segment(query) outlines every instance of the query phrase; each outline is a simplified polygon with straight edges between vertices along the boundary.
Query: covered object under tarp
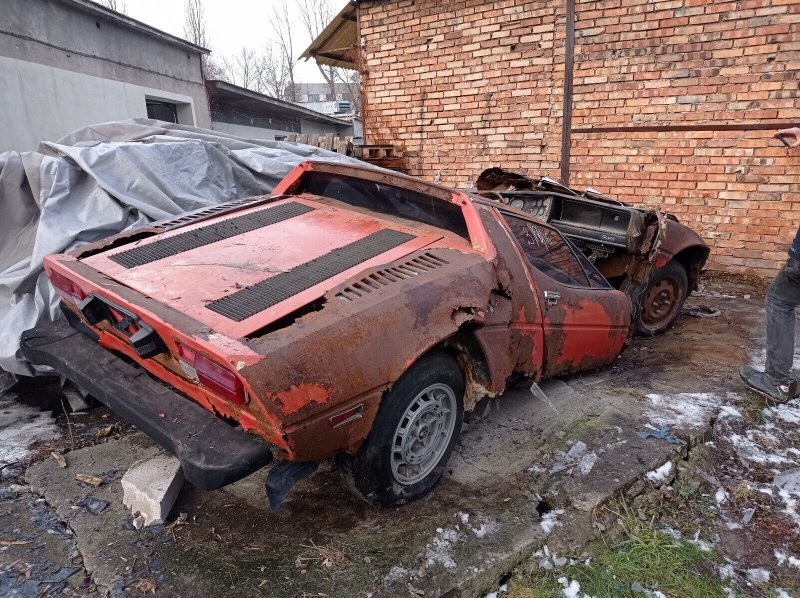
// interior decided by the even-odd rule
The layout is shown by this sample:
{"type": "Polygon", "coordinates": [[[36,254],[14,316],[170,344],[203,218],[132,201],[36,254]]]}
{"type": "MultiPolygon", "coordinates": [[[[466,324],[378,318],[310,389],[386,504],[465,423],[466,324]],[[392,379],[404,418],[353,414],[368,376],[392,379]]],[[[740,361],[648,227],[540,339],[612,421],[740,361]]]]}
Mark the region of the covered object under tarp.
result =
{"type": "Polygon", "coordinates": [[[307,158],[365,165],[360,161],[306,145],[276,141],[247,140],[207,130],[146,119],[106,123],[81,129],[55,142],[43,142],[37,152],[0,152],[0,363],[0,392],[10,387],[19,375],[32,375],[36,369],[19,355],[20,334],[44,321],[61,317],[58,294],[50,286],[41,264],[45,255],[63,252],[131,228],[237,198],[266,194],[296,165],[307,158]]]}

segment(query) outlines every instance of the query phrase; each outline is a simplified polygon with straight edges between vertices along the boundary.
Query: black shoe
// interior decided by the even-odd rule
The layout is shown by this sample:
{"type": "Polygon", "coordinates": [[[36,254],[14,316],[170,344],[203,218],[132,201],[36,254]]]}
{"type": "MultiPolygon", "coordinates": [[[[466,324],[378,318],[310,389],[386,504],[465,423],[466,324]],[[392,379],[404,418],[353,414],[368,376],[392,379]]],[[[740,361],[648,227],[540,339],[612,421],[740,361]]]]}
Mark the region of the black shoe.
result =
{"type": "Polygon", "coordinates": [[[784,381],[774,381],[769,375],[764,372],[759,371],[749,366],[742,366],[739,371],[740,377],[746,386],[765,397],[769,402],[784,403],[797,397],[798,393],[798,388],[797,381],[793,379],[789,379],[784,381]]]}

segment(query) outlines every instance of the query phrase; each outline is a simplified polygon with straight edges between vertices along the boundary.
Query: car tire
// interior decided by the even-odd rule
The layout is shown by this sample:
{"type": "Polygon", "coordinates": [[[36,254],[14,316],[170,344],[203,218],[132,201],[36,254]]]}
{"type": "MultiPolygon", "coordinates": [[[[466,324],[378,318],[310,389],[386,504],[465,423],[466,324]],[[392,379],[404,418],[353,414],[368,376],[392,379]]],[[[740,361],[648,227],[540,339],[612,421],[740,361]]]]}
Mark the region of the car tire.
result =
{"type": "Polygon", "coordinates": [[[656,336],[670,328],[680,313],[688,292],[688,281],[687,272],[681,263],[672,260],[663,267],[654,271],[646,287],[639,295],[635,303],[635,325],[636,333],[641,336],[656,336]]]}
{"type": "Polygon", "coordinates": [[[464,378],[456,360],[448,354],[436,352],[426,356],[412,366],[384,396],[369,435],[355,456],[339,458],[339,464],[352,485],[371,503],[383,506],[402,504],[423,496],[435,486],[441,477],[461,430],[463,415],[464,378]]]}

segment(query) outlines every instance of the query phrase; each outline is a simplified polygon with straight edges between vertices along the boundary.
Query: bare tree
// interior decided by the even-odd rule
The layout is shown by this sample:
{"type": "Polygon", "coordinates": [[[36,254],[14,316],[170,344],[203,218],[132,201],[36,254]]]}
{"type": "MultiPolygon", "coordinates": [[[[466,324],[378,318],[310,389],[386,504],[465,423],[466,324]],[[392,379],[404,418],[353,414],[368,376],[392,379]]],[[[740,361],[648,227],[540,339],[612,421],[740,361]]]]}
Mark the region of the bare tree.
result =
{"type": "Polygon", "coordinates": [[[286,0],[281,0],[273,6],[269,20],[275,34],[274,49],[269,52],[275,57],[278,67],[285,75],[286,79],[283,92],[283,98],[291,102],[297,102],[298,91],[294,76],[294,70],[295,64],[292,31],[292,25],[289,14],[289,10],[286,0]]]}
{"type": "Polygon", "coordinates": [[[184,34],[187,40],[198,46],[204,47],[208,47],[208,41],[203,0],[186,0],[185,5],[185,11],[184,34]]]}
{"type": "Polygon", "coordinates": [[[261,92],[263,88],[263,59],[253,50],[243,46],[238,53],[230,57],[224,57],[221,62],[220,66],[223,78],[229,82],[234,84],[254,91],[261,92]]]}
{"type": "Polygon", "coordinates": [[[127,10],[126,4],[124,0],[97,0],[100,4],[116,12],[124,14],[127,10]]]}

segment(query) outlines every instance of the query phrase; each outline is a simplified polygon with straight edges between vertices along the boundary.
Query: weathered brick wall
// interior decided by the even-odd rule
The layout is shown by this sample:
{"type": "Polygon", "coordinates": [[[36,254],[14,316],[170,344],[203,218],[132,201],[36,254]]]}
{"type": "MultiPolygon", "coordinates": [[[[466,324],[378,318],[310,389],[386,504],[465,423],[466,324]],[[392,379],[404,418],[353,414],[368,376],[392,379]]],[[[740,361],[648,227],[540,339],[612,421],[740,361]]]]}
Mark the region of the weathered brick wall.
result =
{"type": "MultiPolygon", "coordinates": [[[[768,275],[779,266],[800,219],[800,150],[787,150],[771,137],[777,127],[799,121],[800,3],[796,0],[740,0],[736,2],[697,0],[577,0],[570,183],[591,186],[614,196],[666,208],[701,233],[712,247],[711,268],[768,275]]],[[[362,1],[360,19],[366,94],[365,125],[368,142],[392,142],[405,152],[410,173],[463,188],[485,167],[497,165],[558,177],[560,168],[565,32],[564,1],[362,1]]]]}
{"type": "Polygon", "coordinates": [[[364,112],[365,132],[369,143],[389,142],[401,148],[411,174],[461,187],[472,184],[481,169],[502,164],[511,168],[524,168],[532,163],[554,175],[558,173],[560,153],[561,90],[563,83],[564,39],[564,6],[561,0],[486,2],[482,0],[443,1],[439,0],[406,0],[397,2],[365,2],[360,5],[359,22],[363,45],[365,99],[364,112]]]}

